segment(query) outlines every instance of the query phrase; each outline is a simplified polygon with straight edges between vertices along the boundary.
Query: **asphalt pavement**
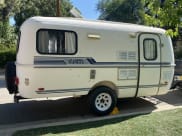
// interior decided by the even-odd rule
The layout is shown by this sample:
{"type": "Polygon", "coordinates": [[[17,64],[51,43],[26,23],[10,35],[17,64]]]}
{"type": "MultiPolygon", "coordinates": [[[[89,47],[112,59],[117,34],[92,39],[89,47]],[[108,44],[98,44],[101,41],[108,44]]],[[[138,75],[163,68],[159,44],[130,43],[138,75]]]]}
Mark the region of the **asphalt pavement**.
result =
{"type": "Polygon", "coordinates": [[[87,98],[83,97],[79,98],[58,98],[42,99],[38,99],[24,100],[17,104],[13,102],[13,96],[8,94],[8,92],[5,87],[5,84],[3,72],[0,75],[0,134],[7,135],[11,134],[7,132],[11,129],[13,133],[13,131],[18,130],[37,127],[46,126],[55,125],[74,123],[93,121],[102,119],[115,117],[120,116],[125,116],[139,114],[147,114],[152,112],[171,109],[178,108],[182,108],[182,90],[177,90],[171,91],[165,95],[150,97],[119,99],[117,106],[119,110],[119,114],[114,116],[110,115],[103,117],[96,117],[91,113],[87,104],[87,98]],[[34,124],[39,124],[38,126],[34,124]]]}

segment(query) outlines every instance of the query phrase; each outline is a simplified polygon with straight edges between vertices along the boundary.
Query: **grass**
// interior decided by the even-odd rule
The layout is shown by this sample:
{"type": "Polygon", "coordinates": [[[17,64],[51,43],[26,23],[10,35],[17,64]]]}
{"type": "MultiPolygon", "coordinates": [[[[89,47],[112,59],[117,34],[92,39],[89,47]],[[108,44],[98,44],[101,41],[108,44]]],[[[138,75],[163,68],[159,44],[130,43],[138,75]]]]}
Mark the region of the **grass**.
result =
{"type": "Polygon", "coordinates": [[[110,120],[105,120],[96,122],[80,124],[75,125],[59,126],[43,128],[34,129],[30,130],[26,130],[18,132],[15,133],[14,136],[181,136],[182,132],[182,109],[175,109],[177,110],[166,111],[148,114],[146,115],[141,115],[133,117],[125,118],[118,118],[110,120]]]}

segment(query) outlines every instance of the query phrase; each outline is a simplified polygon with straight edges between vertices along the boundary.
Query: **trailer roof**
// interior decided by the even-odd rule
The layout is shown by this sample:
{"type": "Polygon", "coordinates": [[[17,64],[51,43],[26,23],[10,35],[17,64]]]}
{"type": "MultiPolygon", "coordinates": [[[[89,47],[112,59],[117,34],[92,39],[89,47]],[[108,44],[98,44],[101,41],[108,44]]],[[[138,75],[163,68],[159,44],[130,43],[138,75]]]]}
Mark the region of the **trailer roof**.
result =
{"type": "Polygon", "coordinates": [[[72,18],[66,17],[68,18],[62,17],[45,17],[35,16],[37,17],[32,17],[28,19],[22,24],[21,29],[22,29],[25,27],[32,29],[34,25],[35,26],[41,27],[42,26],[47,26],[47,27],[52,25],[57,26],[68,26],[82,28],[100,29],[105,30],[125,31],[134,32],[144,32],[157,33],[164,34],[165,32],[165,30],[164,29],[152,27],[140,25],[127,23],[114,22],[110,21],[96,20],[89,20],[78,18],[72,18]]]}

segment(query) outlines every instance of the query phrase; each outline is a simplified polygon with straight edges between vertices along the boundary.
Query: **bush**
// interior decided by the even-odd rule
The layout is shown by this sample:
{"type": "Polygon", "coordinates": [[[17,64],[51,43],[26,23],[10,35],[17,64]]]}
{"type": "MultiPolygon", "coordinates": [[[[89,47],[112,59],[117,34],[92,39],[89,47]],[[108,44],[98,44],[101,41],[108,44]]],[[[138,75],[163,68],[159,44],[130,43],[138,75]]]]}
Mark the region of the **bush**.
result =
{"type": "Polygon", "coordinates": [[[7,48],[3,50],[0,50],[0,68],[4,68],[7,62],[10,61],[15,61],[16,59],[16,49],[14,48],[7,48]]]}
{"type": "Polygon", "coordinates": [[[182,59],[182,49],[179,50],[174,52],[175,58],[176,59],[182,59]]]}

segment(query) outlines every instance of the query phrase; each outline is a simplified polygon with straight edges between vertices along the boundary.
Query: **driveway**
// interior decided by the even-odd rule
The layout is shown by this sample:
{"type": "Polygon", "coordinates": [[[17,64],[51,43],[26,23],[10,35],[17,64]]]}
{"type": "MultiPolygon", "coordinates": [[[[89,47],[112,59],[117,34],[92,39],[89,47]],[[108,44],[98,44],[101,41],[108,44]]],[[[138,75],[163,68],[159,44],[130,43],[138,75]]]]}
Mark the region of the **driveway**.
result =
{"type": "MultiPolygon", "coordinates": [[[[92,120],[101,118],[103,117],[96,117],[90,112],[88,107],[86,98],[64,98],[60,99],[56,98],[52,99],[40,99],[24,100],[17,104],[13,103],[13,96],[8,94],[7,89],[6,91],[4,81],[4,77],[1,73],[0,78],[0,135],[2,131],[10,130],[8,129],[19,125],[28,123],[35,124],[33,123],[39,124],[49,122],[60,122],[64,124],[64,122],[86,120],[92,120]]],[[[182,107],[182,90],[176,90],[168,93],[164,95],[151,97],[139,98],[120,99],[117,106],[119,110],[119,115],[125,115],[143,113],[149,113],[155,111],[170,109],[173,109],[177,107],[182,107]]],[[[108,118],[113,116],[107,116],[108,118]]]]}

